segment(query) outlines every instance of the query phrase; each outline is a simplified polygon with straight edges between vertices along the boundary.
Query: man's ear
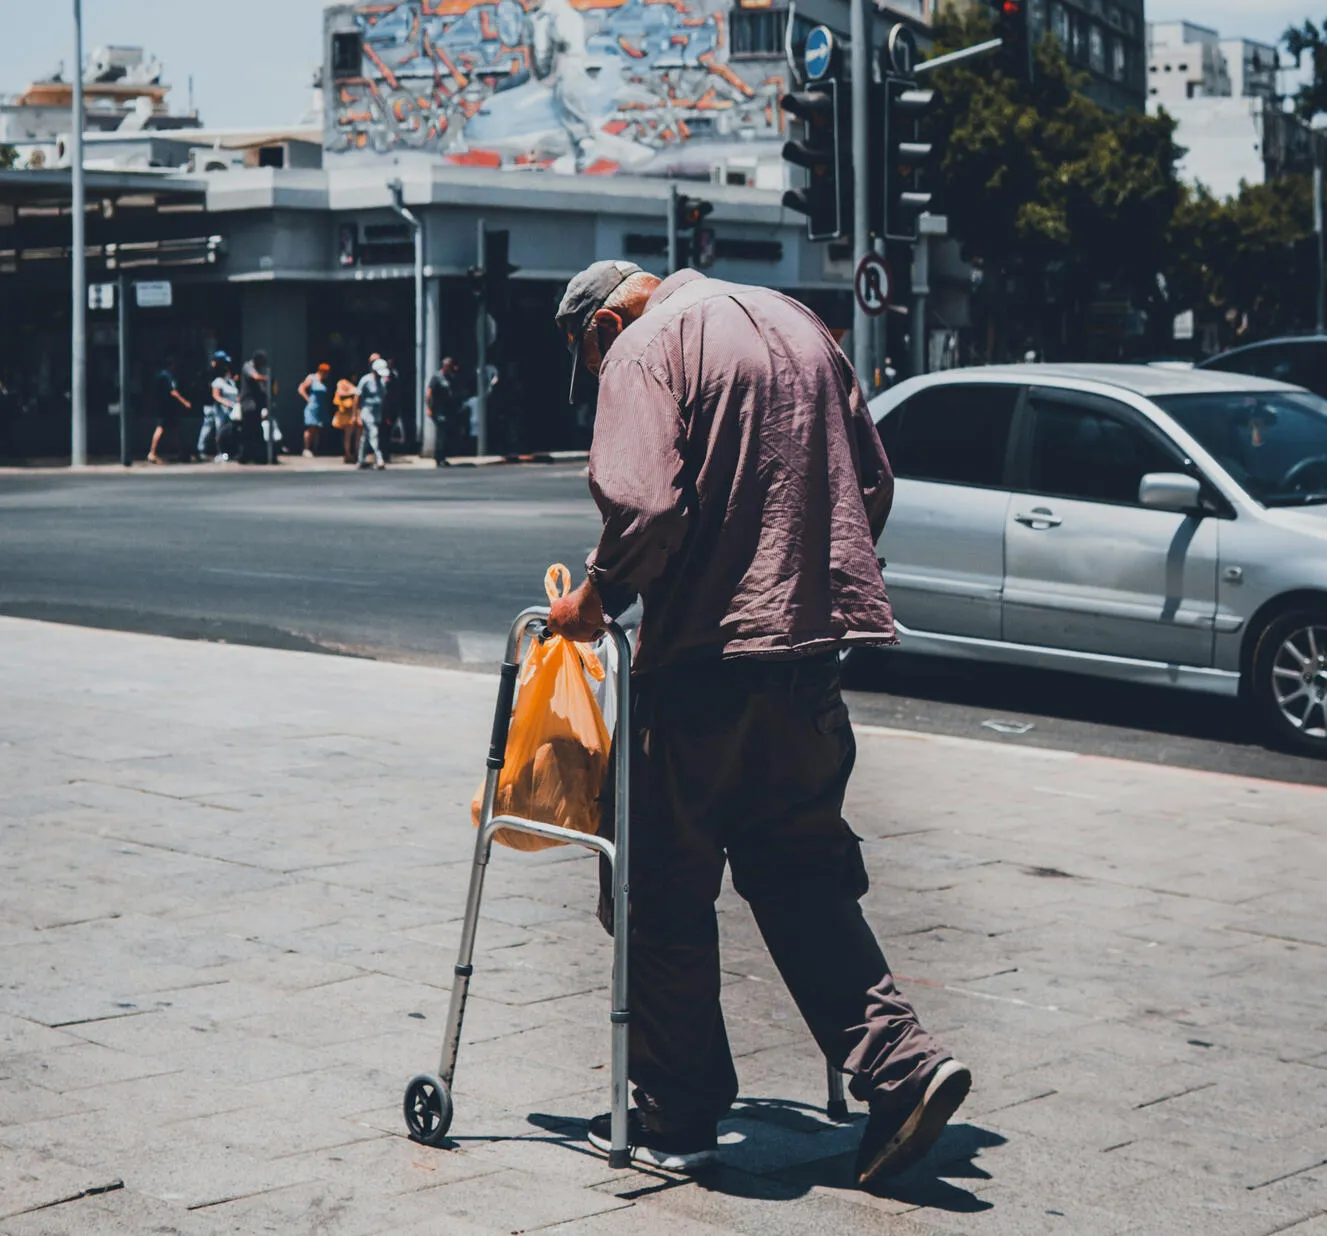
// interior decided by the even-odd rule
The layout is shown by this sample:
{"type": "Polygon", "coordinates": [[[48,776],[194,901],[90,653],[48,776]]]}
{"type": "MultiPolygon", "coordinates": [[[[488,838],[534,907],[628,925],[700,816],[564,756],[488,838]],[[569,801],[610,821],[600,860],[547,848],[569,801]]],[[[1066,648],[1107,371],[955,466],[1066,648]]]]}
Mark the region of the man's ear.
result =
{"type": "Polygon", "coordinates": [[[601,342],[601,353],[606,352],[609,346],[624,329],[624,324],[620,315],[613,310],[602,308],[596,311],[594,318],[597,333],[601,342]]]}

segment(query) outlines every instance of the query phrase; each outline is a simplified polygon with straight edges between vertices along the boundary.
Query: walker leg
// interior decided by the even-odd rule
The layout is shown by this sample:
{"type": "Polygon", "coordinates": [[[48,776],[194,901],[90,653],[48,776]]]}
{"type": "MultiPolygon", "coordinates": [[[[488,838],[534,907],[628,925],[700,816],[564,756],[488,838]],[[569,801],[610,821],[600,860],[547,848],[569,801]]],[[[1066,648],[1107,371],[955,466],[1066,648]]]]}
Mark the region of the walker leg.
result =
{"type": "Polygon", "coordinates": [[[611,1168],[627,1168],[630,1164],[630,1151],[628,1143],[629,996],[628,975],[630,836],[630,752],[632,743],[630,677],[631,649],[624,633],[614,625],[613,637],[617,645],[619,666],[616,729],[615,837],[612,864],[614,915],[611,1032],[611,1144],[609,1162],[611,1168]]]}
{"type": "Polygon", "coordinates": [[[851,1119],[845,1096],[843,1075],[831,1062],[826,1061],[828,1098],[826,1112],[829,1119],[838,1123],[846,1123],[851,1119]]]}
{"type": "Polygon", "coordinates": [[[469,985],[473,970],[473,957],[478,918],[485,876],[491,849],[491,841],[485,842],[485,830],[481,829],[477,839],[470,883],[450,998],[439,1071],[439,1075],[450,1088],[453,1082],[469,985]]]}

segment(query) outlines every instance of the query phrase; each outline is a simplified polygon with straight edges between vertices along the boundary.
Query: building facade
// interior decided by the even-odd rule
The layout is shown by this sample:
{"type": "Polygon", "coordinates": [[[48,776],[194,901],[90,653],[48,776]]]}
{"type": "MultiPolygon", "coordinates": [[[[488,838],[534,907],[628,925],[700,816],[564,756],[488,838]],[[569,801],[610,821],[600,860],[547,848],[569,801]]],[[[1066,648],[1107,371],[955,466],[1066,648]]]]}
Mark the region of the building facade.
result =
{"type": "MultiPolygon", "coordinates": [[[[297,136],[264,132],[261,149],[199,146],[171,173],[89,172],[89,282],[129,281],[131,366],[127,396],[140,449],[151,432],[150,378],[168,355],[176,358],[187,396],[203,402],[207,360],[218,347],[239,360],[261,347],[273,358],[275,412],[289,441],[298,441],[302,408],[296,390],[305,373],[325,359],[337,377],[359,375],[374,351],[396,361],[407,442],[414,437],[414,244],[409,225],[392,210],[391,180],[402,181],[406,205],[423,222],[428,364],[453,354],[473,373],[479,330],[495,335],[488,356],[504,373],[489,438],[496,451],[533,451],[585,445],[593,410],[566,406],[567,353],[552,316],[567,278],[597,259],[625,256],[664,275],[672,180],[713,203],[704,252],[681,254],[716,277],[779,288],[811,305],[835,331],[851,324],[851,247],[810,243],[802,216],[783,208],[785,122],[777,100],[789,82],[788,57],[814,21],[847,28],[844,0],[801,0],[796,7],[710,0],[539,0],[380,0],[329,8],[324,31],[322,166],[299,167],[297,136]],[[510,304],[481,323],[473,280],[479,228],[510,233],[510,304]],[[148,280],[172,285],[170,308],[137,306],[133,284],[148,280]]],[[[22,454],[57,456],[68,450],[69,177],[50,170],[0,172],[0,374],[23,408],[17,439],[22,454]]],[[[119,437],[116,314],[99,307],[90,314],[90,450],[112,455],[119,437]]],[[[897,0],[877,13],[876,43],[895,20],[930,21],[930,0],[897,0]]],[[[946,321],[962,324],[961,306],[945,306],[946,321]]]]}
{"type": "Polygon", "coordinates": [[[1260,184],[1282,173],[1293,163],[1302,140],[1292,117],[1283,114],[1277,98],[1279,57],[1275,47],[1243,39],[1223,39],[1217,30],[1191,22],[1154,23],[1148,27],[1148,110],[1154,114],[1163,110],[1177,121],[1176,141],[1186,151],[1178,167],[1181,178],[1224,198],[1238,194],[1241,184],[1260,184]]]}
{"type": "Polygon", "coordinates": [[[1144,111],[1147,95],[1146,32],[1143,0],[1031,0],[1029,19],[1034,40],[1048,34],[1059,42],[1071,64],[1087,75],[1088,96],[1111,110],[1144,111]]]}

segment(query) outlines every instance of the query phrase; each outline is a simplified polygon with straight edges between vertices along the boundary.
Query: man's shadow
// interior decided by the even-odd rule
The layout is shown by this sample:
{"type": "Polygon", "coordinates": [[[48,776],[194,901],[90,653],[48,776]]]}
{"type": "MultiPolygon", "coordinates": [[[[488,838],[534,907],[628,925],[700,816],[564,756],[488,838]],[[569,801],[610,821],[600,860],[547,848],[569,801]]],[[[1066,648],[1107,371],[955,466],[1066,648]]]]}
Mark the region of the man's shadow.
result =
{"type": "MultiPolygon", "coordinates": [[[[634,1199],[692,1183],[703,1189],[732,1196],[774,1200],[790,1200],[807,1195],[815,1187],[857,1191],[855,1168],[857,1144],[865,1124],[864,1112],[845,1123],[829,1122],[820,1109],[787,1100],[750,1098],[740,1100],[720,1126],[719,1164],[687,1175],[645,1168],[643,1174],[657,1176],[658,1184],[641,1186],[639,1168],[631,1191],[621,1196],[634,1199]]],[[[871,1193],[907,1204],[958,1213],[974,1213],[991,1209],[994,1204],[955,1184],[952,1180],[988,1180],[991,1175],[975,1161],[985,1149],[1003,1144],[1007,1139],[995,1132],[967,1123],[949,1125],[922,1161],[905,1172],[880,1183],[871,1193]]],[[[565,1145],[569,1152],[592,1152],[585,1141],[588,1123],[582,1118],[531,1112],[528,1122],[552,1135],[545,1140],[565,1145]]]]}

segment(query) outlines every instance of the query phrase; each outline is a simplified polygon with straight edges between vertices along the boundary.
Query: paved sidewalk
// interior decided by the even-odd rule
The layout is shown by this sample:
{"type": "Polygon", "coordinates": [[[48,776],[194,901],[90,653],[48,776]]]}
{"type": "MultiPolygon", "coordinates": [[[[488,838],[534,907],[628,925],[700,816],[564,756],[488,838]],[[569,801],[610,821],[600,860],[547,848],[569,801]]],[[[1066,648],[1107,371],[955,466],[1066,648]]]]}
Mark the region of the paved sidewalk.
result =
{"type": "Polygon", "coordinates": [[[575,851],[496,855],[459,1071],[452,1149],[428,1150],[403,1139],[399,1098],[409,1075],[435,1066],[472,840],[467,803],[480,777],[495,681],[483,675],[0,620],[0,1234],[115,1233],[499,1234],[538,1231],[594,1236],[852,1233],[1327,1234],[1326,791],[902,732],[863,731],[850,808],[875,883],[866,907],[924,1020],[975,1068],[974,1094],[929,1160],[884,1197],[848,1187],[857,1130],[823,1120],[823,1068],[738,899],[723,895],[727,1009],[744,1095],[723,1133],[725,1167],[702,1180],[610,1170],[582,1139],[585,1118],[607,1108],[608,943],[592,919],[594,864],[575,851]]]}

